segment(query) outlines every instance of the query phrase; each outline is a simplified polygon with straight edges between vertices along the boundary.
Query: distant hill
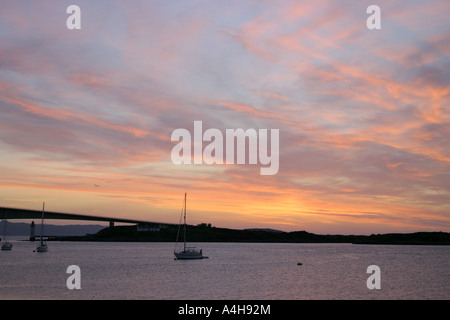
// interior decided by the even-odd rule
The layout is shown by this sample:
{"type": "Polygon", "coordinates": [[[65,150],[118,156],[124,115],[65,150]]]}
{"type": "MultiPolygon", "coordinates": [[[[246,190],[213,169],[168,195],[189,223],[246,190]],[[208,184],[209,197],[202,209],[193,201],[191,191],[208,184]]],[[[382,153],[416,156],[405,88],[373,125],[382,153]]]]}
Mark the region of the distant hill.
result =
{"type": "MultiPolygon", "coordinates": [[[[98,232],[106,226],[99,225],[58,225],[44,224],[44,236],[83,236],[89,234],[94,234],[98,232]]],[[[30,223],[18,223],[7,221],[7,236],[30,236],[30,223]]],[[[41,226],[39,221],[35,221],[35,234],[40,235],[41,230],[41,226]]],[[[0,223],[0,237],[4,236],[3,235],[4,225],[5,221],[3,219],[0,223]]]]}
{"type": "MultiPolygon", "coordinates": [[[[270,229],[251,229],[241,230],[211,227],[203,224],[197,226],[187,225],[188,242],[261,242],[284,243],[342,243],[365,244],[405,244],[428,245],[450,245],[450,233],[440,232],[421,232],[405,234],[391,234],[364,236],[365,235],[320,235],[311,233],[304,231],[284,232],[270,229]]],[[[170,225],[158,231],[138,231],[136,226],[117,226],[113,228],[104,228],[97,233],[81,237],[61,237],[57,240],[86,241],[124,241],[147,242],[174,242],[177,236],[178,226],[170,225]]]]}
{"type": "Polygon", "coordinates": [[[440,232],[418,232],[414,233],[410,233],[404,234],[400,233],[378,234],[373,234],[369,236],[357,238],[353,243],[358,244],[420,244],[437,244],[450,245],[450,233],[440,232]]]}
{"type": "Polygon", "coordinates": [[[264,231],[268,232],[283,233],[284,231],[277,230],[268,228],[252,228],[250,229],[243,229],[246,231],[264,231]]]}

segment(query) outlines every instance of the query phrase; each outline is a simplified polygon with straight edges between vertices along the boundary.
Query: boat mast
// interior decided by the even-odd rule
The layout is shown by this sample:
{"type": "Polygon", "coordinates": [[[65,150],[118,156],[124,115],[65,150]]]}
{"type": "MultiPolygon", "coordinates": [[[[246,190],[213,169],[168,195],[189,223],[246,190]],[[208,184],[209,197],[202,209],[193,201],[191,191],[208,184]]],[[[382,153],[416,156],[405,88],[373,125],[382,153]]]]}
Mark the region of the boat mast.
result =
{"type": "Polygon", "coordinates": [[[184,207],[184,251],[186,251],[186,194],[185,192],[184,207]]]}
{"type": "Polygon", "coordinates": [[[44,222],[43,224],[44,218],[45,202],[43,202],[42,216],[41,223],[41,235],[40,244],[43,245],[43,234],[44,222]]]}
{"type": "Polygon", "coordinates": [[[4,225],[3,236],[3,242],[6,242],[6,230],[7,218],[5,213],[4,225]]]}

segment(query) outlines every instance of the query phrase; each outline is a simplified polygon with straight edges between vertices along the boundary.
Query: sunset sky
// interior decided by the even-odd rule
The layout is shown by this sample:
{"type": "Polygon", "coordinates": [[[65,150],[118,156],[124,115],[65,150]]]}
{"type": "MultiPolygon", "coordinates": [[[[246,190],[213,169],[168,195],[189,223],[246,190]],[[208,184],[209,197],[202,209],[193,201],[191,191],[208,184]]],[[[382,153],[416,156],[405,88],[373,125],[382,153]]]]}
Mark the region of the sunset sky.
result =
{"type": "Polygon", "coordinates": [[[426,231],[450,231],[450,1],[304,1],[244,0],[200,1],[188,0],[132,1],[20,1],[0,0],[0,206],[39,209],[45,200],[46,210],[174,223],[178,223],[184,194],[188,194],[188,224],[210,223],[214,226],[242,229],[256,227],[288,231],[301,230],[323,234],[360,234],[426,231]],[[192,129],[196,120],[202,121],[204,129],[279,129],[279,172],[274,175],[260,175],[261,165],[239,164],[207,165],[175,165],[171,159],[171,133],[178,128],[192,129]],[[381,30],[366,29],[367,7],[376,3],[381,9],[381,30]],[[81,9],[81,30],[68,30],[66,7],[76,3],[81,9]]]}

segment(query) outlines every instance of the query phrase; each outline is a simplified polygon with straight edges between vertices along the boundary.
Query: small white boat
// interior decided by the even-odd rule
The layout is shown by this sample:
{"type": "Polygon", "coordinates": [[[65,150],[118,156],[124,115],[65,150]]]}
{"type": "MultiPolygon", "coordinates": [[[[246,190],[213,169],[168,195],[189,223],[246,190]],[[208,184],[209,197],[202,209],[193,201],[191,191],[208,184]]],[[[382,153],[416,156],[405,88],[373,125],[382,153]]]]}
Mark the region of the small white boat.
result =
{"type": "Polygon", "coordinates": [[[48,251],[47,244],[46,244],[41,241],[41,243],[36,249],[37,252],[46,252],[48,251]]]}
{"type": "Polygon", "coordinates": [[[4,242],[1,248],[2,251],[8,251],[12,250],[12,248],[13,244],[9,242],[4,242]]]}
{"type": "Polygon", "coordinates": [[[181,224],[181,216],[180,218],[180,222],[178,230],[175,248],[174,252],[175,258],[175,260],[199,259],[205,259],[209,257],[207,257],[202,255],[202,249],[198,250],[194,247],[187,247],[186,244],[186,194],[185,192],[184,205],[183,204],[184,212],[184,246],[182,251],[176,251],[176,246],[178,242],[178,238],[181,224]]]}
{"type": "Polygon", "coordinates": [[[48,250],[47,244],[43,241],[43,233],[44,221],[44,217],[45,201],[43,204],[42,214],[41,231],[40,244],[36,249],[37,252],[47,252],[48,250]]]}
{"type": "Polygon", "coordinates": [[[197,250],[194,248],[192,248],[186,247],[186,249],[180,252],[174,252],[175,256],[177,260],[188,259],[202,259],[207,258],[202,255],[202,250],[197,250]]]}

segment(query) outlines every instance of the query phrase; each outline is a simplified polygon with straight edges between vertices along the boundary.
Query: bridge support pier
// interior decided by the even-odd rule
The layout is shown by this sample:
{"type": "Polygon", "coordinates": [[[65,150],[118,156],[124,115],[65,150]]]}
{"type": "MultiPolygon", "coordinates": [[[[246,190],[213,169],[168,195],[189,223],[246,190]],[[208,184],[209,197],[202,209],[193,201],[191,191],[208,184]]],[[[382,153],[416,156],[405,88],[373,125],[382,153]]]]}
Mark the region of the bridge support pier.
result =
{"type": "Polygon", "coordinates": [[[114,221],[109,221],[109,226],[110,228],[114,228],[114,221]]]}
{"type": "Polygon", "coordinates": [[[35,224],[33,220],[30,226],[30,236],[29,241],[35,241],[35,224]]]}

